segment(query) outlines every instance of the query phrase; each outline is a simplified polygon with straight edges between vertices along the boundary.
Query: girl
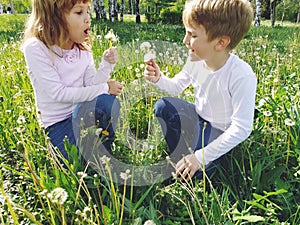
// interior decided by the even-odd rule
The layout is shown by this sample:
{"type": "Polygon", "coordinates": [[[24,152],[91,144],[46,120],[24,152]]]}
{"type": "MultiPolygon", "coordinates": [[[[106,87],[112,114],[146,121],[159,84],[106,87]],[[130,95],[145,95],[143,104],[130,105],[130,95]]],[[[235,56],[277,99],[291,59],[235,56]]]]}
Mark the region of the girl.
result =
{"type": "Polygon", "coordinates": [[[53,145],[57,147],[65,158],[68,159],[68,155],[64,147],[64,140],[66,136],[70,144],[76,145],[80,135],[79,126],[83,121],[88,126],[95,124],[104,130],[106,135],[104,146],[109,149],[114,137],[114,127],[118,118],[120,107],[119,101],[114,97],[119,95],[122,89],[122,85],[116,81],[109,81],[113,66],[118,60],[118,55],[114,47],[104,51],[103,58],[98,70],[96,70],[92,53],[87,41],[89,37],[89,33],[91,21],[90,16],[90,0],[62,0],[58,1],[54,0],[32,0],[32,13],[26,25],[23,48],[26,63],[34,91],[37,108],[39,111],[39,117],[53,145]],[[94,121],[87,123],[85,115],[93,115],[94,121]]]}

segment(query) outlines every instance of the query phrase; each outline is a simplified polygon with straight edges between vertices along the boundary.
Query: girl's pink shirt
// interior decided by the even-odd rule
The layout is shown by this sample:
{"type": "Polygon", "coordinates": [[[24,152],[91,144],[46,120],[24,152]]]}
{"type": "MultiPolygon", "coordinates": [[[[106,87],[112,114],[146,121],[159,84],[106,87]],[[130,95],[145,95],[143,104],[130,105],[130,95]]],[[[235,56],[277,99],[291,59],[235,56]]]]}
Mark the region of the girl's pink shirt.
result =
{"type": "Polygon", "coordinates": [[[65,50],[53,45],[52,51],[44,45],[44,43],[35,38],[33,38],[26,41],[23,47],[24,54],[29,76],[34,90],[36,104],[41,124],[46,127],[66,119],[71,116],[74,108],[78,103],[91,100],[101,94],[107,94],[109,89],[107,82],[110,78],[110,74],[114,66],[103,60],[100,64],[98,70],[95,68],[93,56],[91,51],[80,50],[77,46],[70,50],[65,50]]]}

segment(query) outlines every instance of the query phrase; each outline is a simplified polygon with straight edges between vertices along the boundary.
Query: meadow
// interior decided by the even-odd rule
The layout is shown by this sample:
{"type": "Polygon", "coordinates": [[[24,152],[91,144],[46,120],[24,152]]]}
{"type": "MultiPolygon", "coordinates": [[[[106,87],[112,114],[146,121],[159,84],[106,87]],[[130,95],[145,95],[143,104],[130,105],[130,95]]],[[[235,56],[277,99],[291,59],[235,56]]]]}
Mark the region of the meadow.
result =
{"type": "MultiPolygon", "coordinates": [[[[101,158],[101,168],[83,164],[75,147],[65,144],[72,159],[66,163],[67,169],[59,165],[59,159],[49,153],[51,146],[37,120],[33,91],[20,48],[26,15],[0,15],[0,195],[0,224],[135,224],[187,224],[220,224],[225,225],[246,224],[300,225],[300,79],[300,26],[293,24],[281,24],[272,28],[265,23],[260,27],[253,27],[234,52],[251,65],[258,79],[254,127],[251,136],[225,156],[218,170],[210,180],[206,178],[202,181],[194,180],[188,183],[175,180],[171,184],[159,179],[160,162],[168,161],[166,145],[157,122],[153,114],[153,106],[156,100],[165,95],[146,82],[142,75],[144,50],[140,48],[143,42],[148,41],[151,45],[151,49],[156,52],[157,60],[164,72],[171,77],[181,69],[186,57],[186,50],[182,43],[184,32],[184,26],[160,24],[136,24],[132,22],[115,23],[94,21],[91,32],[93,39],[93,52],[97,64],[101,59],[102,52],[111,45],[104,37],[111,28],[117,36],[119,41],[115,43],[120,56],[119,64],[114,68],[112,78],[123,82],[124,90],[119,98],[121,103],[121,113],[113,153],[109,158],[104,154],[101,158]]],[[[178,97],[193,101],[192,88],[190,88],[178,97]]],[[[91,128],[87,133],[94,133],[91,128]]]]}

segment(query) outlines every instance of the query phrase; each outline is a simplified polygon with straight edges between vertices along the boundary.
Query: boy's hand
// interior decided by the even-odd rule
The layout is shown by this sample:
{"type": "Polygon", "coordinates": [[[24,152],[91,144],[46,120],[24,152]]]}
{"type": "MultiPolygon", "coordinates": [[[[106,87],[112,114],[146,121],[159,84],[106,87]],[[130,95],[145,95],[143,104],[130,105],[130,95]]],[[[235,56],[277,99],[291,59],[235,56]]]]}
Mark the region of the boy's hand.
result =
{"type": "Polygon", "coordinates": [[[109,87],[108,93],[115,96],[121,95],[120,94],[123,88],[123,86],[120,82],[116,81],[109,81],[107,82],[109,87]]]}
{"type": "Polygon", "coordinates": [[[145,62],[146,66],[145,65],[144,77],[149,81],[155,83],[160,79],[161,73],[159,66],[156,63],[154,59],[150,59],[152,60],[145,62]]]}
{"type": "Polygon", "coordinates": [[[196,154],[190,154],[188,155],[183,157],[176,165],[176,174],[177,178],[179,175],[180,179],[180,180],[184,180],[188,181],[193,177],[197,170],[198,170],[202,167],[201,166],[198,160],[195,155],[196,154]]]}
{"type": "Polygon", "coordinates": [[[116,64],[118,61],[118,54],[115,47],[111,47],[113,48],[110,48],[104,51],[103,55],[103,59],[109,63],[112,64],[116,64]]]}

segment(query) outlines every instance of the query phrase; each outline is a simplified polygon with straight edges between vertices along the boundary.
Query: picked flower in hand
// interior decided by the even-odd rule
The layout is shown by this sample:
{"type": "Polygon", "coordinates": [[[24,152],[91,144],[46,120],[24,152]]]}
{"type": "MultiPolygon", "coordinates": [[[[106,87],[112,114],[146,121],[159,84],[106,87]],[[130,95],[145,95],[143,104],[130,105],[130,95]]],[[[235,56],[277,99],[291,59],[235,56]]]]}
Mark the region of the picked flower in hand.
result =
{"type": "Polygon", "coordinates": [[[112,46],[114,41],[115,43],[117,40],[117,38],[113,32],[113,31],[111,28],[108,33],[105,35],[105,39],[109,41],[110,43],[110,49],[112,46]]]}
{"type": "Polygon", "coordinates": [[[144,62],[150,62],[148,61],[155,60],[156,59],[156,55],[154,50],[150,50],[149,52],[144,55],[144,62]]]}

